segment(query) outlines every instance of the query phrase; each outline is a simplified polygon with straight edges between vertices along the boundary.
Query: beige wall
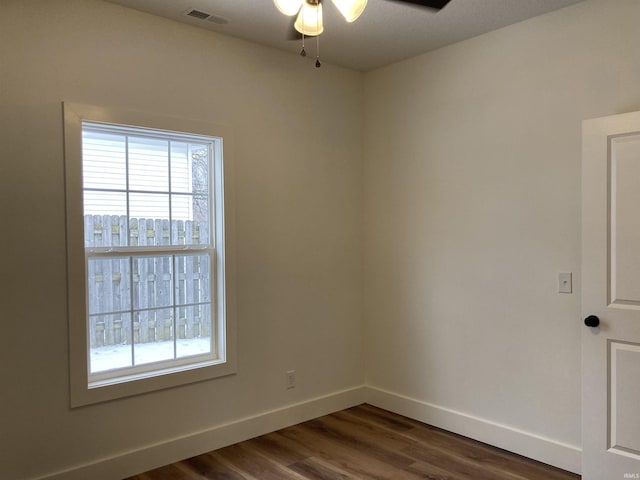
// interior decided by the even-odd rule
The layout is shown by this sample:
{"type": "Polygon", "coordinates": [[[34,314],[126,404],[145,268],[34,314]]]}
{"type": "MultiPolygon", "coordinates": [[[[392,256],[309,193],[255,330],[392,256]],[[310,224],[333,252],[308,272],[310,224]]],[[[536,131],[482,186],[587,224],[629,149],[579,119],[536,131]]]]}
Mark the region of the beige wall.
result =
{"type": "MultiPolygon", "coordinates": [[[[0,478],[10,480],[32,478],[190,435],[228,422],[363,385],[361,305],[362,131],[363,75],[327,65],[318,70],[295,55],[279,52],[100,1],[86,0],[1,0],[0,5],[0,213],[4,226],[0,235],[1,392],[0,397],[0,478]],[[63,136],[61,104],[63,100],[201,119],[232,127],[235,137],[238,375],[79,409],[69,410],[66,300],[63,136]],[[285,370],[296,369],[298,388],[285,391],[285,370]]],[[[119,474],[106,472],[102,478],[114,478],[119,474]]]]}
{"type": "MultiPolygon", "coordinates": [[[[476,420],[557,442],[576,451],[580,444],[580,290],[581,120],[640,109],[640,62],[638,57],[640,4],[637,0],[591,0],[367,74],[365,82],[365,320],[368,385],[388,392],[388,405],[407,403],[423,407],[423,418],[455,427],[450,411],[463,423],[476,420]],[[557,294],[557,273],[573,272],[574,294],[557,294]]],[[[494,442],[491,432],[484,439],[494,442]]]]}

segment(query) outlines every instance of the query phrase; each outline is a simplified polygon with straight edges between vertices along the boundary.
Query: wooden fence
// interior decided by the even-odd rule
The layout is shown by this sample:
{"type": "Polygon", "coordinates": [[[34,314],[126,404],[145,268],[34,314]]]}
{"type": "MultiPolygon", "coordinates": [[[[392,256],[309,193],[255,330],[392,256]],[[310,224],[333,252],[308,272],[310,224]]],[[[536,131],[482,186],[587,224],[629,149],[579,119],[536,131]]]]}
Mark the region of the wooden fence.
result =
{"type": "MultiPolygon", "coordinates": [[[[112,345],[155,342],[168,340],[207,337],[211,335],[211,261],[208,253],[179,253],[166,255],[91,257],[88,264],[89,335],[91,348],[112,345]]],[[[90,247],[192,244],[208,243],[208,230],[207,222],[135,218],[128,219],[124,216],[100,215],[85,215],[85,246],[90,247]]]]}

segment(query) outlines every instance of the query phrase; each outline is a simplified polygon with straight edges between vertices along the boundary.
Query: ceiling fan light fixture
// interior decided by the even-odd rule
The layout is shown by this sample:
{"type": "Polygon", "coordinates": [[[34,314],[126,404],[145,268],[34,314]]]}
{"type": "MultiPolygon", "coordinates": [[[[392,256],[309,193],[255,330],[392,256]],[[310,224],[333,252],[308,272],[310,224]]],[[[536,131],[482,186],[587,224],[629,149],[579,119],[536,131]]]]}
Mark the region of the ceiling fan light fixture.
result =
{"type": "Polygon", "coordinates": [[[302,34],[308,36],[319,36],[324,30],[323,26],[322,3],[312,4],[304,2],[294,25],[295,29],[302,34]]]}
{"type": "Polygon", "coordinates": [[[297,14],[300,10],[305,0],[274,0],[274,2],[279,11],[285,15],[290,16],[297,14]]]}
{"type": "Polygon", "coordinates": [[[367,0],[332,0],[334,4],[343,16],[347,22],[351,23],[357,20],[364,10],[367,4],[367,0]]]}

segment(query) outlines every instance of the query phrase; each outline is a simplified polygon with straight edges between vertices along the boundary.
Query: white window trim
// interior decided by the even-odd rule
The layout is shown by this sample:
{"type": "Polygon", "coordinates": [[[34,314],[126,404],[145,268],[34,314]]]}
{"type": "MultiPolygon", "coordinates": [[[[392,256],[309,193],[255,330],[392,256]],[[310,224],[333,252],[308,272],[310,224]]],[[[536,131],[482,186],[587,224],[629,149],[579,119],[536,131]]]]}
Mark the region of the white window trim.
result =
{"type": "Polygon", "coordinates": [[[229,128],[207,122],[140,112],[63,102],[64,120],[66,195],[67,267],[70,371],[70,406],[76,407],[206,380],[236,373],[235,268],[234,213],[232,145],[233,136],[229,128]],[[219,322],[218,332],[222,340],[219,345],[221,361],[213,365],[195,363],[185,367],[169,368],[138,376],[122,377],[118,380],[90,386],[88,369],[89,347],[86,314],[86,283],[82,191],[82,121],[101,122],[224,138],[224,163],[221,177],[215,187],[223,196],[221,202],[215,202],[216,216],[224,219],[223,229],[216,229],[217,276],[219,298],[224,298],[224,302],[219,302],[222,307],[218,314],[225,322],[219,322]]]}

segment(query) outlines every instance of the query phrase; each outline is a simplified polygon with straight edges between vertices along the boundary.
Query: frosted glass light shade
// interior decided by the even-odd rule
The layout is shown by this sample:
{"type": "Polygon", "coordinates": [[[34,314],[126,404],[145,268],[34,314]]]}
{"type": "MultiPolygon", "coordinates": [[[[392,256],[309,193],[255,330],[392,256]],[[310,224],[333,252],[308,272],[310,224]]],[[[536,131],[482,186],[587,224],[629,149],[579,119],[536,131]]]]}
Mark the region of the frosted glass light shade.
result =
{"type": "Polygon", "coordinates": [[[285,15],[290,16],[297,14],[305,1],[306,0],[274,0],[274,2],[279,11],[285,15]]]}
{"type": "Polygon", "coordinates": [[[316,36],[321,34],[323,30],[322,4],[312,5],[306,2],[305,2],[299,13],[294,26],[297,31],[307,36],[316,36]]]}
{"type": "Polygon", "coordinates": [[[334,4],[346,20],[346,21],[350,23],[356,20],[362,13],[367,4],[367,0],[332,0],[334,4]]]}

